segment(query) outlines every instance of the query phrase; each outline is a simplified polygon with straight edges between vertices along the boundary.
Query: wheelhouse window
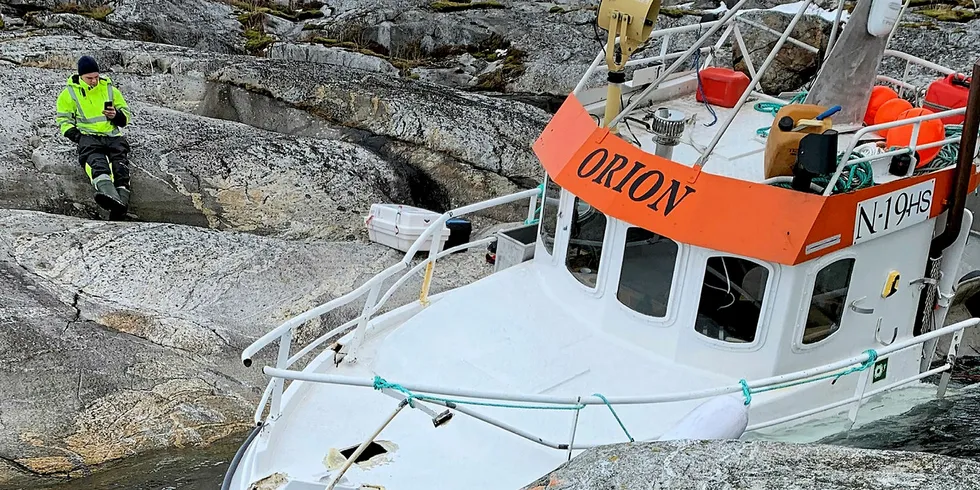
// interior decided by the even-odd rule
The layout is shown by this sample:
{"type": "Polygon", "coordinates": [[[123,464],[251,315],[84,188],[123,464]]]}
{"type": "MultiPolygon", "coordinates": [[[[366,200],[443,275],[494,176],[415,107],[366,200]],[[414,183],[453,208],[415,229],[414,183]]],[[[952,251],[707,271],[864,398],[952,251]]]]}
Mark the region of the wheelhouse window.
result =
{"type": "Polygon", "coordinates": [[[549,178],[546,181],[546,192],[541,207],[542,208],[540,220],[540,235],[543,243],[548,253],[553,255],[558,219],[558,213],[561,190],[562,189],[549,178]]]}
{"type": "Polygon", "coordinates": [[[802,344],[811,344],[819,342],[829,337],[839,329],[845,306],[855,259],[850,258],[840,260],[830,264],[820,270],[815,277],[811,301],[802,339],[802,344]]]}
{"type": "Polygon", "coordinates": [[[706,268],[695,325],[696,332],[711,338],[732,343],[752,343],[756,337],[765,293],[768,285],[769,271],[765,266],[745,259],[718,256],[707,259],[706,268]]]}
{"type": "Polygon", "coordinates": [[[617,297],[621,303],[633,310],[645,315],[656,317],[666,317],[667,309],[678,250],[678,245],[670,239],[641,228],[632,227],[627,230],[624,254],[617,297]]]}
{"type": "Polygon", "coordinates": [[[596,287],[606,225],[606,218],[604,214],[577,197],[574,203],[566,259],[566,265],[568,269],[577,280],[588,287],[596,287]]]}

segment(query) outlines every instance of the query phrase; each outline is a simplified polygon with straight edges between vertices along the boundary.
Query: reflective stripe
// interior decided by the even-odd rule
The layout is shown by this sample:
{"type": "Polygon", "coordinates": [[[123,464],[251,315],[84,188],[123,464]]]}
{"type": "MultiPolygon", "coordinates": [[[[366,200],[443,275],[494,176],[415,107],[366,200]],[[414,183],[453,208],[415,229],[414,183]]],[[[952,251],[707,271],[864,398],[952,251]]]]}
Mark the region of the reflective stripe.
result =
{"type": "Polygon", "coordinates": [[[72,118],[76,115],[73,113],[57,112],[56,115],[58,117],[63,117],[72,118]]]}
{"type": "Polygon", "coordinates": [[[114,127],[111,131],[107,133],[92,131],[90,131],[83,127],[79,127],[80,132],[83,134],[93,136],[120,136],[122,133],[120,129],[114,127]]]}
{"type": "Polygon", "coordinates": [[[69,93],[75,104],[79,115],[79,120],[86,120],[85,116],[84,111],[80,103],[76,93],[73,86],[69,85],[68,88],[69,93]]]}
{"type": "MultiPolygon", "coordinates": [[[[99,87],[91,88],[87,98],[79,99],[78,90],[70,81],[67,88],[70,97],[75,106],[75,111],[72,115],[65,112],[58,112],[57,120],[64,130],[68,124],[73,124],[82,134],[98,136],[122,136],[122,131],[111,122],[102,112],[102,107],[95,108],[95,102],[101,100],[101,94],[94,93],[99,87]],[[89,108],[99,112],[93,117],[86,117],[83,102],[89,103],[89,108]]],[[[115,89],[110,81],[103,79],[107,92],[108,98],[107,102],[114,107],[115,103],[115,89]]],[[[116,111],[121,111],[127,117],[127,122],[132,118],[127,108],[119,107],[116,111]]],[[[120,104],[125,105],[125,99],[120,98],[120,104]]],[[[85,96],[84,88],[82,89],[85,96]]]]}

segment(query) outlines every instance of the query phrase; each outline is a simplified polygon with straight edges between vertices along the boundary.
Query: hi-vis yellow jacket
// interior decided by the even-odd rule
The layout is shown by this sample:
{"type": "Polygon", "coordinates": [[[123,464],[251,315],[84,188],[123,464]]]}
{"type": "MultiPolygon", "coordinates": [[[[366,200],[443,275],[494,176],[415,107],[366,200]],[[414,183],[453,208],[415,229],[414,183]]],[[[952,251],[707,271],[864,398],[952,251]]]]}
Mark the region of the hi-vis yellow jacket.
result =
{"type": "Polygon", "coordinates": [[[111,102],[117,112],[121,112],[126,117],[126,122],[120,125],[128,124],[133,119],[127,104],[120,91],[114,87],[111,80],[105,77],[101,77],[99,83],[95,88],[91,88],[81,80],[78,75],[73,75],[67,79],[67,87],[62,91],[57,100],[56,121],[59,125],[62,136],[72,127],[76,127],[82,134],[106,136],[118,136],[122,134],[119,128],[111,122],[102,114],[105,102],[111,102]]]}

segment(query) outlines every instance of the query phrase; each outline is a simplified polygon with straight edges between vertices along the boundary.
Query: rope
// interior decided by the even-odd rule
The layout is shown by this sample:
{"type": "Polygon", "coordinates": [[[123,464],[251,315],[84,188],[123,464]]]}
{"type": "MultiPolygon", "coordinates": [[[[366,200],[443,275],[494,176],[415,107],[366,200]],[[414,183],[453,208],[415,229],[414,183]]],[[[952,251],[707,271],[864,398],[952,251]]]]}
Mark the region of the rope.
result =
{"type": "Polygon", "coordinates": [[[635,442],[634,438],[630,434],[616,412],[608,401],[603,395],[598,393],[594,393],[593,396],[599,397],[603,401],[617,421],[627,437],[630,442],[635,442]]]}
{"type": "MultiPolygon", "coordinates": [[[[870,162],[863,162],[855,164],[847,165],[835,184],[832,193],[844,193],[872,186],[874,185],[873,174],[873,170],[870,162]]],[[[812,180],[813,183],[825,188],[829,185],[832,174],[816,176],[812,180]]],[[[778,182],[770,185],[785,188],[791,188],[791,183],[778,182]]],[[[860,158],[864,155],[852,151],[851,156],[860,158]]],[[[843,158],[843,152],[837,156],[838,166],[843,158]]]]}
{"type": "MultiPolygon", "coordinates": [[[[533,405],[487,402],[441,397],[431,395],[417,394],[399,384],[389,382],[379,376],[375,376],[373,380],[373,388],[380,391],[386,389],[394,390],[406,395],[406,401],[410,407],[415,408],[414,400],[442,402],[453,409],[452,405],[470,405],[503,408],[545,410],[583,410],[587,405],[579,403],[572,405],[563,404],[543,405],[533,405]]],[[[739,380],[746,407],[751,404],[753,394],[763,393],[833,378],[832,384],[842,377],[869,369],[874,365],[878,358],[878,353],[873,348],[865,351],[867,359],[857,366],[849,368],[836,374],[832,373],[787,383],[760,388],[752,389],[744,378],[739,380]]],[[[630,442],[635,441],[606,397],[599,393],[595,393],[591,395],[600,398],[610,411],[630,442]]]]}
{"type": "Polygon", "coordinates": [[[425,401],[436,401],[445,403],[449,405],[457,404],[503,408],[545,410],[580,410],[587,406],[583,404],[569,405],[535,405],[513,404],[464,400],[452,398],[439,397],[430,395],[417,394],[396,383],[390,383],[379,376],[375,376],[373,382],[373,386],[375,390],[391,389],[402,393],[406,395],[409,406],[415,409],[414,400],[425,401]]]}
{"type": "Polygon", "coordinates": [[[869,349],[864,352],[869,357],[859,365],[836,374],[831,373],[813,378],[809,378],[793,382],[756,389],[749,388],[747,383],[744,379],[740,380],[743,394],[746,398],[745,405],[749,405],[752,398],[752,394],[772,391],[824,380],[833,378],[832,384],[842,377],[847,375],[866,370],[872,367],[878,358],[878,353],[873,349],[869,349]]]}
{"type": "MultiPolygon", "coordinates": [[[[704,105],[713,118],[712,122],[703,125],[709,127],[715,124],[719,120],[713,108],[708,101],[704,93],[701,75],[700,72],[700,48],[694,51],[693,58],[693,63],[696,73],[697,81],[698,85],[697,89],[702,99],[704,105]]],[[[701,33],[700,23],[699,26],[697,36],[700,37],[701,33]]]]}
{"type": "Polygon", "coordinates": [[[534,218],[525,219],[523,224],[528,225],[537,224],[540,218],[539,217],[544,205],[545,194],[544,183],[542,183],[537,186],[538,192],[539,190],[538,196],[541,203],[534,212],[534,218]]]}
{"type": "MultiPolygon", "coordinates": [[[[581,410],[585,408],[585,404],[565,405],[530,405],[474,401],[417,394],[399,384],[389,382],[379,376],[375,376],[373,382],[373,389],[378,390],[391,389],[406,395],[406,401],[410,407],[415,408],[414,401],[435,401],[444,403],[451,407],[455,404],[518,409],[553,410],[581,410]]],[[[610,411],[631,443],[635,441],[614,409],[605,396],[599,393],[592,394],[601,399],[610,411]]]]}
{"type": "MultiPolygon", "coordinates": [[[[928,164],[915,170],[915,174],[919,174],[944,168],[951,165],[955,164],[958,158],[959,146],[959,142],[944,145],[940,150],[939,154],[928,164]]],[[[962,125],[945,125],[945,137],[948,138],[962,135],[962,125]]]]}
{"type": "MultiPolygon", "coordinates": [[[[789,104],[802,103],[806,97],[807,93],[808,92],[804,91],[796,95],[786,104],[764,101],[757,102],[753,107],[757,111],[770,114],[774,117],[782,107],[789,104]]],[[[766,126],[756,130],[756,133],[760,136],[767,137],[771,126],[766,126]]]]}
{"type": "Polygon", "coordinates": [[[747,381],[743,377],[739,382],[742,388],[742,392],[745,399],[744,403],[746,406],[750,405],[752,398],[752,394],[751,390],[748,385],[747,381]]]}

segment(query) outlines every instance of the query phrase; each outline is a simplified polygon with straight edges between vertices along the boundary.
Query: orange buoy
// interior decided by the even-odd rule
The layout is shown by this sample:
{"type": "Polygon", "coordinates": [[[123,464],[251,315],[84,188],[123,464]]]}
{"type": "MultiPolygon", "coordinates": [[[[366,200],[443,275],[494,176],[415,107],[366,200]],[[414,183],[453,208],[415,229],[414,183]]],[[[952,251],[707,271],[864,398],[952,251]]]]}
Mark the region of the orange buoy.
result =
{"type": "MultiPolygon", "coordinates": [[[[940,119],[921,121],[915,145],[923,145],[940,141],[945,138],[945,127],[940,119]]],[[[886,148],[899,147],[906,147],[910,145],[913,129],[913,124],[892,128],[888,131],[886,139],[886,148]]],[[[916,151],[920,159],[916,164],[917,168],[924,166],[933,160],[941,152],[941,147],[935,147],[916,151]]],[[[923,108],[914,108],[903,111],[899,116],[898,120],[933,114],[931,110],[923,108]]]]}
{"type": "Polygon", "coordinates": [[[879,86],[881,85],[873,87],[864,119],[866,125],[874,125],[875,117],[881,105],[890,100],[899,98],[898,94],[891,88],[887,86],[879,86]]]}
{"type": "MultiPolygon", "coordinates": [[[[875,125],[896,121],[901,113],[905,111],[913,108],[912,103],[900,98],[896,98],[884,102],[877,110],[874,121],[875,125]]],[[[888,129],[877,130],[881,136],[887,136],[888,129]]]]}

